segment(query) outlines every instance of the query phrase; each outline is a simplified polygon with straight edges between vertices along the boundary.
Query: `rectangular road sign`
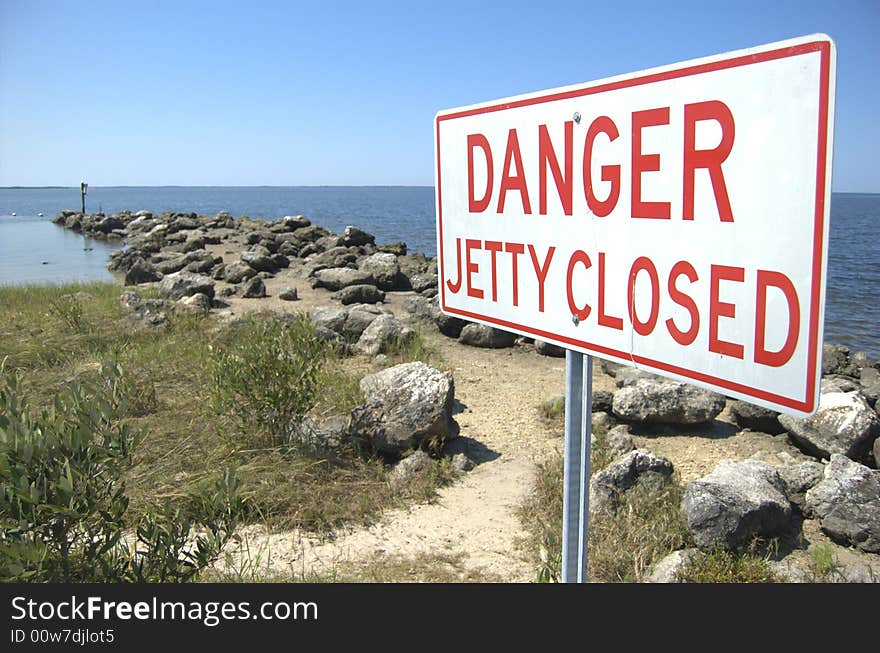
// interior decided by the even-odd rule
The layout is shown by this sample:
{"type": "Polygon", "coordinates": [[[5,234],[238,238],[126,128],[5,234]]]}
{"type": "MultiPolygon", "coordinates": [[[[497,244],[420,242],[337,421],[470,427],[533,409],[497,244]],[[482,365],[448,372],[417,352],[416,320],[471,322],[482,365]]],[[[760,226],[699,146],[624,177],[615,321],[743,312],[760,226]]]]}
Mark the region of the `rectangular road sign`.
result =
{"type": "Polygon", "coordinates": [[[794,415],[812,414],[817,406],[821,361],[831,173],[836,52],[830,37],[816,35],[596,81],[438,112],[435,121],[437,223],[440,305],[443,312],[696,384],[794,415]]]}

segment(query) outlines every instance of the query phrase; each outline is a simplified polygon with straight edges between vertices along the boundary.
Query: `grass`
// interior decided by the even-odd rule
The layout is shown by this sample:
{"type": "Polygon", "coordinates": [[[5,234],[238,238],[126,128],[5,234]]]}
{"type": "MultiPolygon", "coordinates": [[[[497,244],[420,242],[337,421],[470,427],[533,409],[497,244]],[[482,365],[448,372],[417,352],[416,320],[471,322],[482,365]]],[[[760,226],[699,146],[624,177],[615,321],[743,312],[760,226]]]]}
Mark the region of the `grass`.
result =
{"type": "Polygon", "coordinates": [[[766,558],[752,551],[741,553],[735,553],[724,550],[716,550],[711,552],[703,553],[692,558],[680,577],[683,582],[694,583],[774,583],[779,581],[778,577],[774,574],[769,566],[766,558]]]}
{"type": "MultiPolygon", "coordinates": [[[[406,488],[391,488],[383,462],[351,452],[313,456],[284,446],[250,446],[239,437],[241,422],[232,414],[211,409],[212,363],[218,347],[228,346],[234,334],[210,317],[169,314],[169,324],[161,329],[135,330],[128,326],[119,299],[122,288],[116,284],[91,283],[60,286],[0,287],[0,361],[6,358],[6,370],[20,370],[31,405],[37,409],[47,405],[54,392],[73,380],[97,380],[101,364],[111,360],[124,368],[130,407],[126,421],[143,434],[125,478],[133,518],[167,500],[184,509],[228,467],[237,468],[248,521],[262,523],[272,528],[299,528],[318,533],[345,524],[370,523],[384,508],[429,498],[450,475],[441,462],[406,488]]],[[[317,418],[346,413],[363,399],[358,385],[364,362],[341,358],[331,352],[316,376],[314,397],[309,414],[317,418]]],[[[419,338],[393,354],[402,360],[410,356],[429,359],[436,354],[419,338]]]]}
{"type": "Polygon", "coordinates": [[[538,412],[543,419],[550,421],[557,421],[561,422],[564,418],[565,414],[565,400],[564,396],[558,396],[541,402],[538,407],[538,412]]]}
{"type": "MultiPolygon", "coordinates": [[[[615,514],[600,514],[591,516],[588,548],[588,576],[591,582],[641,582],[647,579],[654,564],[673,551],[694,546],[681,514],[680,506],[684,488],[675,476],[672,481],[659,490],[639,485],[626,493],[623,504],[615,514]]],[[[518,516],[527,534],[519,543],[537,568],[536,578],[537,582],[556,582],[560,581],[563,498],[563,458],[558,454],[537,465],[532,489],[518,509],[518,516]]],[[[776,580],[764,558],[753,550],[735,554],[722,551],[696,556],[684,574],[687,582],[772,582],[776,580]]],[[[591,450],[591,470],[594,474],[612,462],[603,434],[597,434],[596,442],[591,450]]]]}

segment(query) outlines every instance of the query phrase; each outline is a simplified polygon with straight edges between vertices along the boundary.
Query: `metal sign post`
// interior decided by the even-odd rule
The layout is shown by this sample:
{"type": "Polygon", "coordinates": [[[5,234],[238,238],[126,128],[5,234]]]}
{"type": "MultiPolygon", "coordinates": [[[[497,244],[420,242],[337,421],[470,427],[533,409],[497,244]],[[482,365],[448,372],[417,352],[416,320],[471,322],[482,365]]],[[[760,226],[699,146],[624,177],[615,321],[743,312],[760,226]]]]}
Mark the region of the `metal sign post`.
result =
{"type": "Polygon", "coordinates": [[[566,350],[565,434],[562,552],[562,583],[587,583],[589,511],[592,380],[592,357],[573,350],[566,350]]]}

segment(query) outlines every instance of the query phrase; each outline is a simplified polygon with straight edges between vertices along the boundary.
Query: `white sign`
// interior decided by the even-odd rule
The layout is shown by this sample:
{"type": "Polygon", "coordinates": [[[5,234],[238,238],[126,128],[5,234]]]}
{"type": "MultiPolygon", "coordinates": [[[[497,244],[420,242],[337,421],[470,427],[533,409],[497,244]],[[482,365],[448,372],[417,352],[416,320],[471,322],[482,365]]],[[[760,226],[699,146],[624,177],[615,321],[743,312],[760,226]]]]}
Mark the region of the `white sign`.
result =
{"type": "Polygon", "coordinates": [[[685,381],[795,415],[814,413],[819,391],[830,195],[836,53],[830,37],[816,35],[588,83],[438,112],[436,119],[436,186],[440,306],[444,312],[685,381]]]}

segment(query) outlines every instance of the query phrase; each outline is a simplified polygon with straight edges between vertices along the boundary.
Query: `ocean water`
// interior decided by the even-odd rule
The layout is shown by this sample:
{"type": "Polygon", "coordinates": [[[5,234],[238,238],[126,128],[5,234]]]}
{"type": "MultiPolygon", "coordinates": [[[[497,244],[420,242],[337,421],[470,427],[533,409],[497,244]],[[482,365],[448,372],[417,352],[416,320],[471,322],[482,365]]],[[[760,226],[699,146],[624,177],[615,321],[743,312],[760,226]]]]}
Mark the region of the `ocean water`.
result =
{"type": "MultiPolygon", "coordinates": [[[[122,210],[178,211],[212,214],[225,210],[237,217],[245,214],[253,218],[273,219],[286,215],[305,214],[315,223],[338,232],[351,223],[375,235],[378,242],[406,241],[410,250],[436,255],[434,187],[131,187],[91,188],[87,197],[87,211],[111,213],[122,210]]],[[[80,208],[79,188],[58,189],[0,189],[0,285],[33,282],[110,279],[105,267],[108,254],[117,246],[84,239],[50,223],[51,218],[64,208],[80,208]]],[[[825,327],[825,340],[842,343],[880,358],[880,242],[875,231],[880,219],[880,194],[832,194],[825,327]]]]}

